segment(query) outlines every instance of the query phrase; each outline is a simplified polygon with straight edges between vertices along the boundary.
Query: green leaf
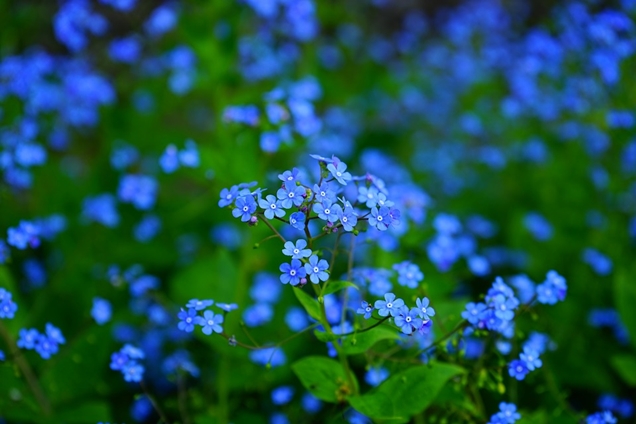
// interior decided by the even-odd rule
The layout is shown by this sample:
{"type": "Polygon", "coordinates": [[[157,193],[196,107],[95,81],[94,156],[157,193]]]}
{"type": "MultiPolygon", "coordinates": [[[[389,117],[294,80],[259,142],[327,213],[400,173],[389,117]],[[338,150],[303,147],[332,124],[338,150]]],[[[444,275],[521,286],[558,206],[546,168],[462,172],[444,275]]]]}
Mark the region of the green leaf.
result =
{"type": "MultiPolygon", "coordinates": [[[[354,392],[349,385],[345,371],[340,363],[332,359],[320,356],[309,356],[295,362],[291,367],[293,371],[298,377],[305,388],[309,391],[317,398],[327,402],[340,402],[354,392]]],[[[355,391],[357,391],[357,382],[352,375],[353,382],[356,386],[355,391]]]]}
{"type": "Polygon", "coordinates": [[[413,367],[390,377],[376,389],[364,395],[349,398],[349,402],[358,411],[376,420],[385,420],[407,422],[410,417],[425,410],[433,401],[449,379],[465,371],[458,366],[439,363],[432,364],[413,367]]]}
{"type": "Polygon", "coordinates": [[[379,341],[390,339],[394,340],[399,338],[399,336],[396,329],[384,326],[378,326],[368,331],[357,333],[343,338],[342,343],[344,352],[348,355],[360,354],[365,352],[379,341]]]}
{"type": "Polygon", "coordinates": [[[351,282],[345,281],[335,280],[337,281],[327,281],[327,282],[323,289],[322,294],[324,296],[340,291],[349,287],[359,290],[358,286],[351,282]]]}
{"type": "Polygon", "coordinates": [[[636,281],[633,273],[626,269],[617,270],[614,286],[614,292],[615,302],[622,321],[630,334],[630,339],[634,347],[636,347],[636,308],[633,307],[636,303],[636,281]]]}
{"type": "Polygon", "coordinates": [[[636,358],[632,355],[622,354],[620,355],[616,355],[611,358],[611,363],[616,371],[623,379],[628,385],[632,386],[636,386],[636,358]]]}
{"type": "Polygon", "coordinates": [[[294,288],[293,291],[299,301],[304,308],[311,317],[322,323],[323,322],[321,309],[318,301],[308,294],[299,288],[294,288]]]}

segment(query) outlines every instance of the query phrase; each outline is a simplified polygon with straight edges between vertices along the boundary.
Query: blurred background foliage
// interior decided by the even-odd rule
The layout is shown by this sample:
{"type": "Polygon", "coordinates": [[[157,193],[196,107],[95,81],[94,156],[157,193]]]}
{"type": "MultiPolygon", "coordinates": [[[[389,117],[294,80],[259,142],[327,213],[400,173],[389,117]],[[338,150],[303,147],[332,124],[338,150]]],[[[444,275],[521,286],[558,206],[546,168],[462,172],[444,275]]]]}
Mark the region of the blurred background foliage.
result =
{"type": "MultiPolygon", "coordinates": [[[[0,154],[15,151],[11,134],[33,120],[39,128],[29,141],[45,147],[47,160],[27,169],[32,183],[16,185],[5,162],[0,190],[0,236],[20,222],[58,214],[66,220],[63,232],[35,249],[0,251],[0,286],[10,291],[19,308],[14,319],[1,321],[11,338],[0,341],[0,349],[10,356],[20,329],[52,322],[63,331],[68,342],[47,362],[32,352],[24,352],[53,410],[46,416],[12,358],[0,363],[0,416],[8,422],[157,422],[148,393],[174,422],[267,422],[282,410],[291,422],[351,422],[350,409],[331,404],[312,416],[299,403],[303,390],[288,365],[266,369],[221,337],[188,336],[176,329],[177,311],[191,298],[237,303],[241,309],[226,316],[225,331],[241,339],[245,308],[258,302],[250,292],[258,272],[276,273],[282,259],[275,240],[253,247],[270,233],[263,225],[250,229],[217,205],[220,189],[251,180],[274,191],[277,174],[298,165],[316,179],[318,170],[307,154],[338,155],[355,174],[373,173],[392,186],[419,186],[413,206],[426,219],[404,219],[408,229],[368,243],[356,255],[357,266],[388,268],[407,259],[419,265],[425,276],[420,290],[432,300],[443,328],[452,328],[466,302],[478,299],[496,277],[526,274],[537,283],[552,268],[568,279],[567,301],[535,310],[518,319],[515,347],[533,331],[546,332],[557,349],[544,355],[544,367],[522,383],[508,377],[499,352],[492,372],[473,375],[484,404],[450,384],[419,422],[485,422],[503,398],[518,404],[525,423],[576,423],[584,413],[610,408],[599,404],[602,394],[636,400],[636,317],[633,307],[636,297],[636,169],[634,57],[634,2],[462,2],[304,1],[312,11],[305,21],[292,14],[268,18],[252,2],[191,0],[164,4],[175,16],[174,26],[155,35],[147,24],[160,4],[140,1],[127,13],[103,2],[81,2],[109,22],[104,34],[88,36],[88,46],[74,51],[53,28],[65,2],[5,1],[0,2],[0,154]],[[295,130],[291,140],[271,148],[263,144],[263,134],[281,129],[265,117],[266,93],[310,77],[322,91],[313,103],[322,129],[306,136],[295,130]],[[6,70],[11,57],[31,57],[40,51],[54,57],[54,69],[42,78],[65,85],[61,103],[86,95],[80,111],[58,108],[33,114],[9,88],[19,80],[35,90],[26,97],[45,92],[29,76],[38,64],[25,60],[15,75],[6,70]],[[157,202],[150,208],[138,208],[120,198],[116,203],[117,225],[104,225],[87,211],[86,198],[106,193],[116,197],[125,174],[151,175],[158,182],[157,202]],[[443,212],[460,218],[473,246],[466,258],[443,265],[429,253],[437,233],[431,222],[443,212]],[[109,368],[109,356],[128,341],[146,351],[147,388],[130,385],[109,368]],[[196,142],[200,165],[166,174],[159,163],[169,144],[184,148],[187,139],[196,142]],[[139,40],[140,52],[129,64],[112,59],[112,41],[133,35],[139,40]],[[158,282],[137,296],[124,272],[137,263],[158,282]],[[94,297],[109,299],[114,313],[108,325],[97,325],[90,313],[94,297]],[[270,390],[285,383],[296,387],[295,401],[281,409],[270,402],[270,390]],[[198,373],[166,371],[166,358],[186,350],[198,373]],[[254,104],[260,111],[256,126],[234,121],[227,108],[254,104]],[[149,237],[139,237],[138,224],[147,217],[158,217],[161,226],[149,237]],[[468,222],[477,215],[489,221],[493,233],[480,238],[468,222]],[[135,146],[127,166],[113,165],[125,146],[135,146]],[[97,75],[104,80],[65,80],[72,73],[97,75]],[[94,111],[97,118],[75,125],[74,116],[94,111]],[[487,268],[470,267],[469,258],[478,256],[487,268]]],[[[284,287],[268,321],[249,330],[260,341],[278,342],[293,333],[284,322],[287,311],[298,304],[289,287],[284,287]]],[[[308,354],[327,354],[326,346],[307,333],[283,346],[288,364],[308,354]]],[[[352,361],[361,382],[372,357],[358,354],[352,361]]],[[[633,421],[634,409],[625,403],[621,422],[633,421]]],[[[475,361],[457,356],[456,361],[470,369],[475,361]]],[[[333,274],[345,274],[347,264],[343,259],[333,274]]],[[[400,371],[400,364],[385,363],[391,372],[400,371]]]]}

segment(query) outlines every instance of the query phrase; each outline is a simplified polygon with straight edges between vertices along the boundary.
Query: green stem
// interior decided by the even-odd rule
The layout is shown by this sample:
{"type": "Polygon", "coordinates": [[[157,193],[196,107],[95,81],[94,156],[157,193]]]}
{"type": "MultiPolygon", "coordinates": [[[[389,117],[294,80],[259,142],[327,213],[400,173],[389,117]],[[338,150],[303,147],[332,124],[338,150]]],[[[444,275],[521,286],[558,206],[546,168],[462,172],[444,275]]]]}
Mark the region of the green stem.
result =
{"type": "Polygon", "coordinates": [[[169,424],[170,422],[164,412],[154,398],[149,392],[144,382],[144,380],[140,380],[140,385],[143,391],[151,403],[153,407],[160,417],[160,421],[165,422],[163,423],[169,424]]]}
{"type": "MultiPolygon", "coordinates": [[[[50,403],[43,390],[42,389],[36,376],[28,362],[20,352],[16,350],[11,355],[14,361],[24,376],[28,385],[44,415],[48,417],[51,413],[51,408],[50,403]]],[[[0,335],[5,341],[8,347],[15,346],[15,341],[7,330],[1,320],[0,322],[0,335]]]]}
{"type": "Polygon", "coordinates": [[[287,241],[276,229],[263,214],[258,214],[258,215],[262,222],[264,222],[266,226],[268,226],[275,234],[278,237],[285,243],[287,241]]]}
{"type": "Polygon", "coordinates": [[[448,339],[457,332],[464,328],[468,325],[468,321],[463,320],[452,330],[439,339],[429,346],[425,348],[418,351],[414,356],[414,357],[418,356],[439,345],[448,339]]]}

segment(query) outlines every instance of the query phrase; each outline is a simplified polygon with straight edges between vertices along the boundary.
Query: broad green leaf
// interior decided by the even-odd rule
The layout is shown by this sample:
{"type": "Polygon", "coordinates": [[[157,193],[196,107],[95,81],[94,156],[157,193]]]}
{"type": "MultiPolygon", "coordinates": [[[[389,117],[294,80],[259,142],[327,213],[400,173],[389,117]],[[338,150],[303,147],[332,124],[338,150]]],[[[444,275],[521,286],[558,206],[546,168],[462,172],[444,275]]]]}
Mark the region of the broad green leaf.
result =
{"type": "Polygon", "coordinates": [[[617,270],[614,286],[614,292],[615,302],[622,321],[630,334],[630,339],[634,347],[636,347],[636,308],[633,307],[636,303],[636,276],[632,273],[625,269],[617,270]]]}
{"type": "Polygon", "coordinates": [[[378,342],[382,340],[393,339],[398,339],[399,337],[397,329],[384,326],[378,326],[368,331],[357,333],[346,337],[342,339],[342,344],[344,352],[349,355],[357,354],[366,352],[370,348],[378,342]]]}
{"type": "Polygon", "coordinates": [[[294,288],[293,291],[299,301],[304,308],[310,316],[320,322],[323,322],[322,318],[322,314],[321,310],[320,305],[317,300],[299,288],[294,288]]]}
{"type": "Polygon", "coordinates": [[[345,281],[337,280],[335,281],[328,281],[323,289],[322,294],[324,296],[340,291],[349,287],[359,290],[358,286],[351,282],[345,281]]]}
{"type": "MultiPolygon", "coordinates": [[[[309,356],[295,362],[291,367],[293,371],[298,377],[305,388],[309,391],[317,398],[329,402],[339,402],[343,400],[353,393],[353,391],[349,384],[345,371],[340,363],[332,359],[320,356],[309,356]]],[[[357,382],[352,375],[355,390],[357,391],[357,382]]]]}
{"type": "Polygon", "coordinates": [[[623,379],[628,385],[632,386],[636,386],[636,357],[632,355],[623,354],[621,355],[616,355],[611,358],[611,363],[616,371],[623,379]]]}
{"type": "Polygon", "coordinates": [[[376,420],[407,422],[410,417],[425,410],[434,400],[449,379],[465,371],[458,366],[440,363],[433,363],[429,365],[416,366],[391,376],[376,389],[362,396],[351,397],[349,401],[356,410],[376,420]]]}

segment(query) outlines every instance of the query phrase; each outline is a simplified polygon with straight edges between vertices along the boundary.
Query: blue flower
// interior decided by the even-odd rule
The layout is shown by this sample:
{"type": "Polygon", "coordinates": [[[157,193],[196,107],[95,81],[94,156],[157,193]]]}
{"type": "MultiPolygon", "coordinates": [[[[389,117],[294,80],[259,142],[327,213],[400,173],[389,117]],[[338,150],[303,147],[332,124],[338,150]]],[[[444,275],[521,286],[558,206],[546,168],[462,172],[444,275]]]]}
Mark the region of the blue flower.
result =
{"type": "Polygon", "coordinates": [[[120,179],[117,195],[122,202],[132,203],[137,209],[144,210],[150,209],[154,206],[157,196],[157,190],[159,186],[154,178],[146,175],[125,175],[120,179]]]}
{"type": "Polygon", "coordinates": [[[290,330],[297,332],[305,328],[309,325],[309,320],[307,314],[303,308],[297,307],[290,307],[285,316],[285,322],[290,330]]]}
{"type": "Polygon", "coordinates": [[[39,332],[35,329],[28,329],[24,328],[19,331],[19,338],[17,341],[17,346],[24,349],[35,349],[35,344],[39,336],[39,332]]]}
{"type": "Polygon", "coordinates": [[[336,194],[334,190],[333,190],[328,182],[323,182],[320,186],[316,185],[313,186],[314,199],[312,199],[316,202],[321,203],[325,201],[328,201],[332,203],[336,200],[336,194]]]}
{"type": "Polygon", "coordinates": [[[487,307],[483,302],[475,303],[471,302],[466,305],[465,311],[462,312],[461,316],[469,322],[470,324],[475,325],[483,318],[483,313],[487,307]]]}
{"type": "Polygon", "coordinates": [[[305,198],[305,189],[301,186],[295,186],[293,185],[290,187],[285,186],[277,191],[277,197],[281,200],[281,204],[284,209],[288,209],[294,206],[300,206],[304,202],[305,198]]]}
{"type": "Polygon", "coordinates": [[[529,371],[532,371],[542,366],[542,362],[537,351],[527,347],[524,347],[523,353],[520,356],[520,360],[524,362],[529,371]]]}
{"type": "Polygon", "coordinates": [[[283,284],[290,284],[294,286],[300,284],[302,278],[306,277],[306,272],[300,260],[292,259],[291,264],[285,263],[280,265],[279,269],[282,273],[280,279],[283,284]]]}
{"type": "Polygon", "coordinates": [[[389,225],[391,221],[389,214],[389,208],[385,206],[378,208],[374,206],[371,210],[371,214],[368,219],[369,224],[374,227],[381,231],[387,230],[389,225]]]}
{"type": "Polygon", "coordinates": [[[492,416],[488,424],[514,424],[517,420],[521,418],[520,414],[516,410],[516,405],[511,403],[501,402],[499,405],[500,410],[501,411],[492,416]]]}
{"type": "Polygon", "coordinates": [[[379,385],[388,378],[389,374],[388,370],[385,368],[376,366],[371,368],[366,372],[365,377],[365,381],[371,386],[375,387],[379,385]]]}
{"type": "Polygon", "coordinates": [[[123,367],[122,371],[125,381],[130,382],[139,382],[142,380],[145,369],[142,365],[134,361],[130,361],[123,367]]]}
{"type": "Polygon", "coordinates": [[[305,221],[306,215],[302,212],[295,212],[290,216],[289,221],[290,225],[295,228],[301,230],[303,230],[305,225],[305,221]]]}
{"type": "Polygon", "coordinates": [[[38,334],[36,339],[34,348],[39,355],[44,359],[48,359],[54,354],[58,352],[58,344],[53,340],[44,334],[38,334]]]}
{"type": "Polygon", "coordinates": [[[245,196],[238,197],[235,203],[235,207],[232,211],[232,215],[236,218],[241,217],[241,222],[246,222],[250,220],[252,215],[256,210],[257,206],[255,200],[250,194],[245,196]]]}
{"type": "Polygon", "coordinates": [[[318,255],[313,255],[309,258],[309,262],[304,265],[305,270],[310,279],[312,283],[317,284],[321,281],[328,281],[329,275],[327,271],[329,267],[327,261],[323,259],[319,260],[318,255]]]}
{"type": "Polygon", "coordinates": [[[586,424],[614,424],[618,422],[616,418],[615,418],[610,411],[606,411],[602,412],[598,412],[593,414],[586,417],[586,424]]]}
{"type": "Polygon", "coordinates": [[[510,298],[506,299],[503,295],[500,294],[495,296],[492,300],[492,307],[494,308],[496,317],[502,320],[507,321],[511,321],[514,317],[514,309],[517,307],[518,303],[515,298],[510,298]]]}
{"type": "Polygon", "coordinates": [[[352,207],[345,207],[344,211],[341,209],[337,210],[337,215],[345,231],[352,231],[357,223],[357,215],[355,211],[352,207]]]}
{"type": "Polygon", "coordinates": [[[297,168],[293,168],[292,172],[288,170],[278,175],[278,177],[285,185],[289,184],[291,185],[295,184],[298,180],[299,176],[299,171],[297,168]]]}
{"type": "Polygon", "coordinates": [[[341,207],[337,204],[332,204],[330,201],[326,200],[321,203],[314,204],[313,211],[318,214],[319,218],[329,222],[334,223],[338,220],[338,216],[339,210],[341,213],[341,207]]]}
{"type": "Polygon", "coordinates": [[[509,365],[509,375],[519,380],[523,380],[529,371],[525,362],[521,360],[513,360],[509,365]]]}
{"type": "Polygon", "coordinates": [[[264,209],[264,213],[265,217],[272,220],[275,216],[279,218],[285,216],[285,211],[286,210],[282,209],[281,202],[273,195],[267,195],[265,199],[259,199],[259,206],[264,209]]]}
{"type": "Polygon", "coordinates": [[[363,315],[365,319],[369,319],[371,316],[374,309],[372,305],[365,301],[361,301],[361,307],[357,309],[356,313],[359,314],[363,315]]]}
{"type": "Polygon", "coordinates": [[[238,309],[238,305],[235,303],[217,303],[216,306],[226,312],[230,312],[234,310],[238,309]]]}
{"type": "Polygon", "coordinates": [[[400,306],[398,315],[394,315],[395,324],[400,327],[402,332],[407,335],[411,334],[414,330],[418,330],[422,326],[423,322],[420,317],[420,310],[416,308],[411,308],[410,310],[405,306],[400,306]]]}
{"type": "Polygon", "coordinates": [[[404,306],[404,301],[401,299],[396,299],[396,296],[392,293],[387,293],[384,295],[385,301],[377,300],[373,306],[377,309],[380,316],[385,317],[389,315],[395,317],[401,307],[404,306]]]}
{"type": "Polygon", "coordinates": [[[110,194],[104,194],[91,197],[87,197],[83,200],[82,209],[82,217],[87,220],[96,222],[110,228],[114,228],[118,225],[120,218],[116,206],[116,198],[110,194]]]}
{"type": "Polygon", "coordinates": [[[213,331],[217,333],[222,333],[223,329],[220,324],[222,324],[224,320],[223,316],[219,314],[214,314],[211,310],[207,310],[203,313],[203,317],[196,317],[196,324],[203,326],[202,331],[205,335],[210,335],[213,331]]]}
{"type": "Polygon", "coordinates": [[[197,317],[197,313],[195,309],[189,308],[187,311],[183,309],[178,313],[178,317],[181,321],[177,324],[179,329],[186,332],[190,332],[194,331],[195,319],[197,317]]]}
{"type": "Polygon", "coordinates": [[[220,195],[220,199],[218,203],[218,207],[225,207],[230,205],[234,202],[237,197],[239,193],[238,186],[233,186],[229,189],[225,188],[221,190],[220,195]]]}
{"type": "Polygon", "coordinates": [[[102,325],[106,323],[110,320],[112,313],[112,307],[109,301],[103,298],[95,297],[93,300],[93,305],[91,311],[91,315],[95,321],[98,325],[102,325]]]}
{"type": "Polygon", "coordinates": [[[348,181],[351,181],[352,177],[350,173],[346,172],[347,166],[344,162],[334,160],[333,162],[327,165],[327,169],[336,180],[342,185],[346,185],[348,181]]]}
{"type": "Polygon", "coordinates": [[[284,405],[290,402],[294,394],[294,389],[290,386],[282,386],[275,389],[271,392],[272,402],[276,405],[284,405]]]}
{"type": "Polygon", "coordinates": [[[60,330],[56,327],[49,323],[47,323],[45,329],[46,334],[49,339],[57,344],[65,344],[66,341],[60,330]]]}
{"type": "Polygon", "coordinates": [[[167,174],[173,173],[175,171],[179,168],[178,150],[176,146],[170,143],[166,148],[159,160],[159,164],[163,171],[167,174]]]}
{"type": "Polygon", "coordinates": [[[412,263],[409,261],[405,261],[400,263],[393,266],[393,269],[398,272],[398,283],[403,286],[411,288],[417,288],[418,283],[423,280],[424,276],[417,265],[412,263]]]}
{"type": "Polygon", "coordinates": [[[32,223],[27,221],[20,221],[18,228],[12,227],[7,230],[7,243],[16,248],[22,250],[26,249],[27,247],[36,248],[40,245],[40,229],[32,223]]]}
{"type": "Polygon", "coordinates": [[[203,310],[210,306],[214,304],[214,300],[209,299],[209,300],[192,299],[186,304],[186,308],[191,308],[196,310],[197,311],[203,310]]]}
{"type": "Polygon", "coordinates": [[[358,196],[357,198],[358,202],[365,203],[368,208],[376,207],[378,200],[378,190],[372,186],[367,188],[366,186],[360,186],[358,189],[358,196]]]}
{"type": "Polygon", "coordinates": [[[426,296],[422,299],[417,298],[416,301],[417,308],[419,316],[425,321],[432,319],[429,317],[435,316],[435,309],[429,306],[429,300],[426,296]]]}
{"type": "Polygon", "coordinates": [[[15,313],[18,308],[16,303],[12,301],[12,294],[3,288],[0,288],[0,318],[5,318],[12,319],[15,313]]]}
{"type": "Polygon", "coordinates": [[[282,251],[283,255],[290,256],[294,259],[300,259],[305,258],[311,256],[311,249],[304,249],[307,245],[307,241],[303,239],[298,239],[295,244],[291,241],[287,241],[284,245],[284,249],[282,251]]]}

